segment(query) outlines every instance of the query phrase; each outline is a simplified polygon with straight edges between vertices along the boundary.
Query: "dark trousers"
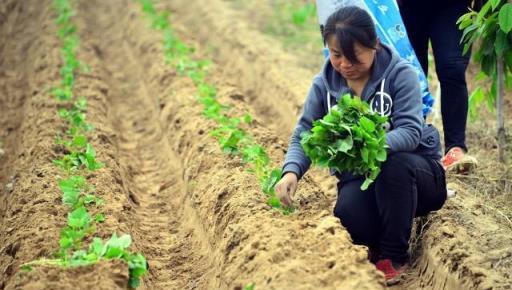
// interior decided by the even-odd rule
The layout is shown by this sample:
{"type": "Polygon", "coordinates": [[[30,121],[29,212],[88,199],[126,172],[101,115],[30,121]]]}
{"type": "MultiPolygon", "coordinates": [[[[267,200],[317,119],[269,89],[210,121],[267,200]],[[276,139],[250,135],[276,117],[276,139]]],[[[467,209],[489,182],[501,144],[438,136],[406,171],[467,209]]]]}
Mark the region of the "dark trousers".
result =
{"type": "Polygon", "coordinates": [[[468,107],[468,94],[465,76],[465,72],[470,58],[470,53],[463,55],[463,45],[459,43],[463,32],[457,28],[456,22],[458,18],[468,11],[468,0],[447,0],[438,5],[430,1],[403,1],[400,10],[410,41],[425,73],[428,74],[428,41],[430,40],[433,49],[436,71],[441,87],[441,109],[444,132],[445,151],[457,146],[467,150],[465,136],[468,107]]]}
{"type": "Polygon", "coordinates": [[[431,211],[440,209],[444,203],[447,196],[444,170],[438,162],[430,158],[407,152],[399,152],[390,155],[381,168],[381,172],[375,182],[365,191],[361,191],[360,187],[364,179],[359,178],[345,183],[338,183],[338,198],[334,210],[334,215],[339,218],[342,224],[350,234],[354,243],[368,246],[379,251],[381,259],[388,258],[401,263],[408,259],[409,240],[414,216],[424,216],[431,211]]]}

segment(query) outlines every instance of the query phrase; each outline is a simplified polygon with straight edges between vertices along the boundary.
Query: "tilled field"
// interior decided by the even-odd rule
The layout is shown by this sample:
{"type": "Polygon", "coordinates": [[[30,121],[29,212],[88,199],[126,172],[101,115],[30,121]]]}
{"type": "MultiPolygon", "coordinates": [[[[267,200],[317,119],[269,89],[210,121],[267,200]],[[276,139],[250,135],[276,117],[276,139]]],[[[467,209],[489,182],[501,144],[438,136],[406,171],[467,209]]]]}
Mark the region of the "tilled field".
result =
{"type": "MultiPolygon", "coordinates": [[[[142,281],[141,289],[240,289],[253,282],[257,289],[384,289],[383,277],[367,259],[366,248],[352,244],[348,234],[331,213],[335,196],[333,179],[326,179],[325,172],[314,171],[300,183],[297,199],[298,212],[286,217],[266,204],[258,183],[238,158],[224,154],[209,133],[216,125],[202,117],[193,82],[164,63],[160,33],[149,28],[138,4],[129,0],[77,1],[74,19],[81,40],[78,55],[91,69],[77,75],[76,94],[86,97],[89,103],[88,119],[95,127],[91,141],[105,167],[87,176],[96,186],[97,194],[106,200],[104,210],[106,221],[98,227],[98,235],[106,239],[112,232],[132,234],[134,242],[132,248],[144,254],[149,264],[149,272],[142,281]]],[[[60,55],[50,0],[5,1],[0,4],[0,117],[0,144],[5,153],[0,159],[0,274],[0,289],[127,289],[128,270],[122,262],[110,262],[69,270],[46,266],[23,272],[19,265],[38,258],[51,256],[58,246],[59,230],[65,222],[66,210],[61,203],[57,183],[59,172],[51,162],[59,152],[53,141],[63,124],[56,114],[57,104],[47,90],[59,80],[60,55]]],[[[220,100],[231,105],[234,114],[251,113],[256,119],[246,128],[267,151],[277,167],[283,158],[287,141],[313,74],[299,66],[268,37],[250,29],[223,0],[160,1],[158,6],[171,10],[171,22],[184,40],[196,48],[198,55],[213,61],[209,80],[217,86],[220,100]]],[[[484,214],[479,200],[463,194],[463,189],[443,209],[418,226],[415,266],[399,289],[510,289],[512,261],[512,229],[484,214]]]]}

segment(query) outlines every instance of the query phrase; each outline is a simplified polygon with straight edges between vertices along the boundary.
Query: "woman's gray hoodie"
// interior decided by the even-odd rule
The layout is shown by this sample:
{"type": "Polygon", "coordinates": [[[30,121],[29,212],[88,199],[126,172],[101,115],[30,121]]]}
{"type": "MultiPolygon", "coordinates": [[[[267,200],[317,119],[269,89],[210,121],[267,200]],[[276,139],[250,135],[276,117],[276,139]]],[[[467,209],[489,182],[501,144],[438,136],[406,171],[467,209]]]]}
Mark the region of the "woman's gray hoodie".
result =
{"type": "MultiPolygon", "coordinates": [[[[386,139],[389,153],[401,151],[415,152],[437,159],[441,159],[441,150],[439,134],[432,125],[427,125],[422,114],[422,101],[419,83],[416,71],[406,60],[402,59],[388,46],[381,44],[381,48],[377,50],[371,77],[362,92],[361,99],[369,103],[372,111],[389,117],[389,124],[387,128],[386,139]]],[[[320,119],[327,114],[329,108],[336,104],[340,97],[347,93],[353,94],[343,77],[333,67],[329,60],[326,60],[322,72],[315,76],[303,108],[303,112],[292,135],[283,167],[283,173],[292,172],[301,178],[309,168],[311,161],[305,154],[300,143],[302,132],[311,130],[313,120],[320,119]]],[[[343,181],[351,180],[352,175],[348,173],[335,174],[343,181]]]]}

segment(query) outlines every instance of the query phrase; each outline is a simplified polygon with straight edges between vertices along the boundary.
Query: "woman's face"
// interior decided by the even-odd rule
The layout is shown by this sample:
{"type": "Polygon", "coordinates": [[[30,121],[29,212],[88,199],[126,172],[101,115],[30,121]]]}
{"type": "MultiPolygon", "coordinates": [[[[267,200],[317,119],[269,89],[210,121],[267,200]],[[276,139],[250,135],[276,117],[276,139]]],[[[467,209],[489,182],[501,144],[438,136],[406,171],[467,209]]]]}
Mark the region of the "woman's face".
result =
{"type": "Polygon", "coordinates": [[[343,54],[339,46],[338,41],[336,36],[331,36],[327,41],[330,53],[330,59],[331,63],[337,72],[339,72],[345,79],[353,81],[365,78],[370,75],[372,66],[374,59],[376,51],[375,49],[369,48],[363,46],[357,42],[354,43],[354,52],[356,56],[360,63],[351,63],[343,54]]]}

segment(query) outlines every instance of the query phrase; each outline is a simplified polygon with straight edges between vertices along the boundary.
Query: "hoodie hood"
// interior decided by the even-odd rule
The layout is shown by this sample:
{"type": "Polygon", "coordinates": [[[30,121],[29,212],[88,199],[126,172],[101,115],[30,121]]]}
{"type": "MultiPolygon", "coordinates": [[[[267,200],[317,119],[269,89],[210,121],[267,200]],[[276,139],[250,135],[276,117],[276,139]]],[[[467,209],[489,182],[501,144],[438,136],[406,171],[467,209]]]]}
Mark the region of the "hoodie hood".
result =
{"type": "MultiPolygon", "coordinates": [[[[373,92],[377,89],[377,86],[384,86],[385,79],[389,74],[390,72],[401,60],[398,54],[393,51],[389,46],[381,43],[380,47],[377,51],[372,68],[372,74],[362,93],[361,99],[367,101],[368,101],[373,92]]],[[[341,96],[347,93],[354,94],[348,86],[347,82],[340,73],[335,70],[329,59],[326,59],[321,74],[321,78],[329,94],[334,97],[338,101],[341,96]]]]}

